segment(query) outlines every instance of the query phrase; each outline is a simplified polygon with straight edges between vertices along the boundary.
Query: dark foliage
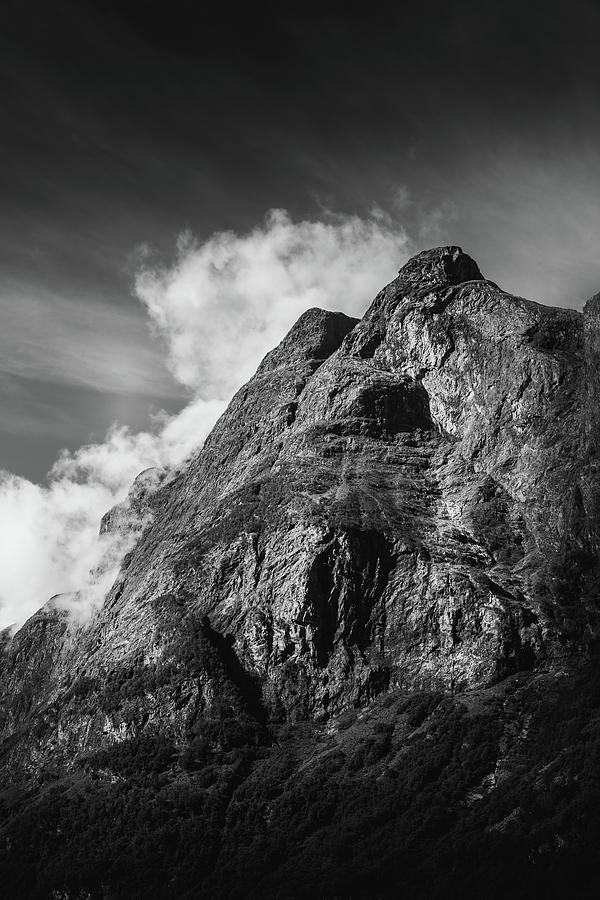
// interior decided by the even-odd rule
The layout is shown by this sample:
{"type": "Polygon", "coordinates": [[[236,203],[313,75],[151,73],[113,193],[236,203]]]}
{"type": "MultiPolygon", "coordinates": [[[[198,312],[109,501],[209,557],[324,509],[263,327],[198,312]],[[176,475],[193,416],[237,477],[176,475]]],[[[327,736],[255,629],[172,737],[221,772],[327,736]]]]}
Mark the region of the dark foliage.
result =
{"type": "MultiPolygon", "coordinates": [[[[12,789],[0,795],[3,824],[0,865],[4,897],[50,898],[52,891],[87,892],[94,898],[344,898],[424,898],[469,897],[596,896],[600,829],[600,669],[596,664],[588,671],[558,680],[554,675],[519,676],[495,690],[454,698],[431,694],[383,694],[366,712],[343,715],[333,732],[307,722],[280,728],[272,747],[261,724],[247,714],[237,719],[222,706],[222,717],[195,724],[180,744],[160,735],[144,734],[83,759],[71,774],[12,789]]],[[[204,631],[205,647],[215,649],[214,666],[225,667],[215,637],[204,631]]],[[[240,710],[244,707],[243,690],[233,686],[228,689],[240,710]]],[[[181,654],[192,652],[184,637],[181,654]]]]}

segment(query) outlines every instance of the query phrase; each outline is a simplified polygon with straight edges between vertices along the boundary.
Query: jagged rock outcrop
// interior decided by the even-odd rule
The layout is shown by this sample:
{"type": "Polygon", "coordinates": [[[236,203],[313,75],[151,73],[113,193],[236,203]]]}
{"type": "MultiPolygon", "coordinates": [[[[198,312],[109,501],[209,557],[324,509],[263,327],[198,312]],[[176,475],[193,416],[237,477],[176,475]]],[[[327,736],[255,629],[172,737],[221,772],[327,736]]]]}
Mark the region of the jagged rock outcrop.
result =
{"type": "Polygon", "coordinates": [[[594,651],[598,625],[600,507],[597,469],[600,324],[597,296],[581,312],[549,308],[508,294],[484,278],[473,260],[455,246],[419,253],[376,298],[360,321],[322,310],[308,310],[234,398],[202,448],[185,469],[168,479],[152,472],[139,482],[124,507],[106,515],[103,530],[127,527],[131,517],[146,524],[105,601],[90,623],[75,629],[51,609],[39,613],[5,646],[2,669],[4,773],[30,774],[50,758],[67,769],[79,758],[144,734],[167,736],[176,748],[218,720],[253,722],[261,735],[268,721],[333,721],[347,710],[369,706],[383,691],[482,692],[520,672],[541,677],[578,668],[594,651]]]}
{"type": "Polygon", "coordinates": [[[150,468],[141,472],[135,479],[125,499],[110,510],[103,517],[100,524],[100,535],[119,533],[136,536],[153,519],[153,496],[165,477],[165,472],[157,468],[150,468]]]}

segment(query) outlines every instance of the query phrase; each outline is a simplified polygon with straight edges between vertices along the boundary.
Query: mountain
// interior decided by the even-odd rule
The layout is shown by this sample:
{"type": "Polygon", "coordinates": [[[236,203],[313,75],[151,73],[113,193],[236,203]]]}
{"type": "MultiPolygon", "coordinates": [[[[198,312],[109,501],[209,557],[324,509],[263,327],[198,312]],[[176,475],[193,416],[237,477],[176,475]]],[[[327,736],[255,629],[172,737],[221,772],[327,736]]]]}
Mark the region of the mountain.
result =
{"type": "Polygon", "coordinates": [[[76,620],[56,597],[2,644],[0,679],[0,871],[7,898],[356,898],[596,896],[599,883],[600,793],[599,560],[600,294],[580,312],[546,307],[504,292],[457,246],[421,252],[379,293],[361,320],[317,309],[308,309],[233,399],[201,449],[180,472],[142,472],[125,502],[103,517],[102,530],[136,538],[104,603],[88,622],[76,620]]]}

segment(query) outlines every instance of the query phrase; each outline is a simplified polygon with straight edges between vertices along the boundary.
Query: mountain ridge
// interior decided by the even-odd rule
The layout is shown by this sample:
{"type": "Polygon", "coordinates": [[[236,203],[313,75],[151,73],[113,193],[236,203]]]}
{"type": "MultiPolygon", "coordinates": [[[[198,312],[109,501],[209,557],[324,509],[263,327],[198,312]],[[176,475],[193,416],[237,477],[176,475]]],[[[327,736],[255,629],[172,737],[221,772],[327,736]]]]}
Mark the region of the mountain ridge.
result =
{"type": "MultiPolygon", "coordinates": [[[[1,737],[0,770],[6,785],[40,781],[40,770],[71,778],[82,768],[100,778],[137,777],[134,763],[122,761],[133,746],[151,746],[172,780],[213,766],[222,774],[210,802],[230,804],[281,751],[271,748],[283,728],[321,728],[351,776],[392,754],[396,734],[411,754],[411,702],[423,702],[423,723],[440,716],[440,735],[467,721],[471,702],[494,740],[511,747],[519,745],[515,696],[527,697],[534,718],[542,707],[538,685],[547,684],[551,703],[595,659],[598,625],[600,502],[595,455],[598,444],[598,312],[593,299],[582,313],[543,306],[508,294],[484,278],[473,260],[453,245],[417,254],[380,293],[360,320],[317,309],[308,310],[237,393],[190,464],[168,479],[149,472],[124,504],[104,517],[102,529],[136,527],[141,531],[103,605],[85,625],[52,606],[41,610],[4,646],[0,673],[1,737]],[[360,711],[350,730],[360,745],[361,716],[374,725],[376,737],[361,762],[343,741],[343,717],[360,711]],[[244,750],[230,772],[225,756],[244,750]]],[[[220,842],[227,833],[226,819],[218,819],[220,842]]],[[[108,896],[120,896],[117,881],[108,896]]]]}

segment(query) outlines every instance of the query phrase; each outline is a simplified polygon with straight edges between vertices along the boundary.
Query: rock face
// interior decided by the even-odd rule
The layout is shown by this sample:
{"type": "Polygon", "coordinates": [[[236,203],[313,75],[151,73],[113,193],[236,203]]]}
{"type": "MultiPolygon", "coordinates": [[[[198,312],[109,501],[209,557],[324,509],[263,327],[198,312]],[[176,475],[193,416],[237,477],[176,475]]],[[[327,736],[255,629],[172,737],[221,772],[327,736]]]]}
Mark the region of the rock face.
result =
{"type": "Polygon", "coordinates": [[[115,506],[104,515],[100,524],[100,535],[119,533],[129,536],[133,533],[134,537],[147,525],[151,522],[153,515],[153,496],[166,474],[157,468],[149,468],[140,473],[135,479],[125,500],[115,506]]]}
{"type": "Polygon", "coordinates": [[[508,294],[483,277],[475,262],[455,246],[416,255],[377,296],[361,320],[317,309],[308,310],[234,398],[198,454],[177,476],[143,475],[124,506],[105,515],[102,530],[144,526],[104,604],[88,625],[74,625],[52,605],[36,614],[3,649],[2,758],[5,780],[29,778],[51,762],[67,773],[83,758],[145,735],[164,736],[176,750],[189,746],[190,734],[214,734],[215,721],[252,722],[257,743],[268,744],[269,723],[312,721],[331,729],[348,710],[366,709],[399,692],[470,696],[518,677],[540,678],[581,666],[594,652],[598,623],[600,504],[597,471],[599,428],[600,301],[596,296],[581,313],[546,307],[508,294]]]}

